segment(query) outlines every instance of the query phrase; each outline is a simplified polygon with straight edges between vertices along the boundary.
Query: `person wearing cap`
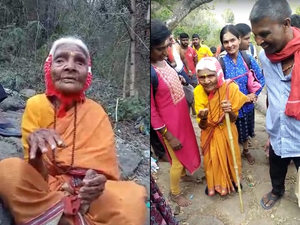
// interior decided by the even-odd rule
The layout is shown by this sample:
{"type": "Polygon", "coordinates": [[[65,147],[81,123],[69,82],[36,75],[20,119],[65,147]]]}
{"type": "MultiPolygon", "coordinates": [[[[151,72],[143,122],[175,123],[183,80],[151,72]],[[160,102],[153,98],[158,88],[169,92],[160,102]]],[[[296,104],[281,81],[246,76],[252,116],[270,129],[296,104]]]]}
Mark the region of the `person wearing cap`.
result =
{"type": "Polygon", "coordinates": [[[238,117],[238,111],[246,102],[250,102],[249,97],[239,91],[239,86],[233,82],[224,81],[224,73],[216,57],[205,57],[200,60],[196,67],[197,76],[200,84],[194,89],[195,109],[198,114],[196,119],[201,130],[201,135],[200,140],[202,152],[204,159],[204,167],[207,184],[205,191],[205,195],[212,196],[216,193],[222,195],[226,195],[237,190],[237,179],[234,166],[233,159],[230,148],[230,142],[225,120],[225,113],[229,113],[230,121],[235,150],[235,155],[237,162],[239,178],[241,180],[241,155],[239,151],[238,136],[237,128],[234,123],[238,117]],[[228,100],[226,96],[229,96],[228,100]]]}
{"type": "Polygon", "coordinates": [[[193,48],[196,52],[198,56],[198,62],[204,57],[209,57],[207,56],[212,57],[213,55],[213,54],[208,46],[207,46],[203,44],[201,44],[201,39],[199,35],[197,34],[193,34],[192,36],[192,40],[193,48]]]}

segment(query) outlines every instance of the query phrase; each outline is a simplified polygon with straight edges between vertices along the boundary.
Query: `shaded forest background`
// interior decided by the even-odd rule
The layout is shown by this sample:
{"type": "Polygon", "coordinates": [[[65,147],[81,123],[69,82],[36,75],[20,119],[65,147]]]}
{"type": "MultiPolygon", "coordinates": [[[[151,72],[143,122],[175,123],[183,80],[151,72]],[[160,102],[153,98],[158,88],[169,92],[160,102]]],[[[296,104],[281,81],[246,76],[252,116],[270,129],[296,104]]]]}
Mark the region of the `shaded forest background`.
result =
{"type": "Polygon", "coordinates": [[[136,0],[127,1],[122,0],[6,0],[0,0],[0,81],[4,87],[18,91],[29,88],[40,92],[44,92],[44,85],[43,64],[49,52],[52,42],[63,36],[76,36],[82,39],[89,47],[92,59],[93,85],[86,95],[101,102],[112,117],[117,120],[133,120],[145,113],[149,116],[149,72],[149,16],[148,12],[150,1],[136,0]],[[115,109],[118,101],[118,110],[115,109]],[[116,112],[118,112],[118,118],[116,118],[116,112]]]}

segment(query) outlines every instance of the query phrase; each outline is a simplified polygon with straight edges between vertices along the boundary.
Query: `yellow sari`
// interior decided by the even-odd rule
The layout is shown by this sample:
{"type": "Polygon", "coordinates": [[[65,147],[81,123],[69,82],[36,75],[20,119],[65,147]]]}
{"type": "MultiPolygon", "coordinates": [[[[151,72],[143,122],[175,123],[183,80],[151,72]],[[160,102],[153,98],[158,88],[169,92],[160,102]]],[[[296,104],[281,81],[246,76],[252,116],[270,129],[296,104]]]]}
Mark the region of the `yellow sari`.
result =
{"type": "MultiPolygon", "coordinates": [[[[217,192],[224,196],[234,190],[233,182],[237,187],[237,179],[235,173],[232,154],[231,153],[229,140],[224,113],[221,107],[221,101],[228,99],[232,105],[232,111],[238,116],[238,110],[247,102],[248,97],[243,94],[235,83],[229,83],[225,82],[216,92],[210,101],[204,89],[200,84],[194,89],[195,107],[196,113],[203,109],[208,108],[209,111],[208,116],[208,127],[204,130],[201,131],[201,139],[200,137],[202,153],[204,156],[204,166],[208,189],[209,196],[213,195],[217,192]]],[[[238,143],[238,134],[236,126],[234,122],[230,123],[234,141],[235,153],[237,161],[239,176],[241,175],[241,156],[238,143]]],[[[197,118],[198,123],[200,123],[200,118],[197,118]]]]}

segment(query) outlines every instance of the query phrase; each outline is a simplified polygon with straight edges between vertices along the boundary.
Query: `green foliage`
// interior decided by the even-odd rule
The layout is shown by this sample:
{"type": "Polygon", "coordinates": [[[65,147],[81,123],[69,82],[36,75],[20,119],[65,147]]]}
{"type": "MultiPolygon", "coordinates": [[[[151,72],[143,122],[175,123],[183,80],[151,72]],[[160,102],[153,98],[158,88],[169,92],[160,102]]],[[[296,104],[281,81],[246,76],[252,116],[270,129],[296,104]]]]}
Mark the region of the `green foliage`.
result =
{"type": "Polygon", "coordinates": [[[231,9],[226,9],[224,13],[223,15],[222,13],[222,17],[225,23],[234,24],[235,22],[235,18],[234,14],[231,9]]]}
{"type": "Polygon", "coordinates": [[[172,12],[169,9],[162,7],[160,9],[152,13],[151,14],[151,18],[154,19],[158,19],[162,21],[166,21],[168,19],[172,16],[172,12]]]}
{"type": "Polygon", "coordinates": [[[190,38],[194,33],[200,34],[199,35],[203,41],[204,39],[204,44],[208,45],[209,47],[214,46],[216,46],[215,47],[219,45],[219,33],[222,27],[219,23],[215,16],[210,10],[202,9],[198,9],[189,14],[174,30],[173,33],[176,38],[180,33],[184,32],[189,34],[190,38]]]}
{"type": "MultiPolygon", "coordinates": [[[[117,117],[118,121],[123,120],[136,120],[141,116],[143,116],[143,113],[150,113],[147,111],[149,111],[147,106],[148,102],[143,99],[136,97],[131,97],[124,99],[120,99],[118,104],[117,117]]],[[[116,106],[116,101],[115,104],[108,107],[107,106],[107,110],[110,116],[115,119],[116,117],[116,110],[115,112],[116,106]]]]}

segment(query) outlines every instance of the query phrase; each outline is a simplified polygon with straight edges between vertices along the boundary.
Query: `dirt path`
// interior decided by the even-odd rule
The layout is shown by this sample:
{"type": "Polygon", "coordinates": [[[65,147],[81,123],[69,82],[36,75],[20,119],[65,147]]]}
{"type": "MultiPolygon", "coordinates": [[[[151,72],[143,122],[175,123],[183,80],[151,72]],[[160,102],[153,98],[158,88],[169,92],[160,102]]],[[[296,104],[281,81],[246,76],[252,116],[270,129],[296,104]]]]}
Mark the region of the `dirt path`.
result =
{"type": "MultiPolygon", "coordinates": [[[[182,183],[182,190],[186,197],[190,198],[193,204],[187,208],[183,208],[177,217],[181,224],[188,225],[282,225],[296,225],[300,224],[300,210],[297,204],[297,199],[294,193],[294,189],[296,178],[296,170],[293,164],[289,166],[286,182],[286,195],[270,210],[264,210],[260,205],[260,201],[262,196],[271,190],[268,161],[264,154],[264,147],[267,136],[265,129],[265,116],[256,111],[256,137],[252,139],[252,144],[251,151],[256,160],[255,164],[250,166],[244,158],[242,162],[243,168],[242,172],[243,178],[242,182],[243,188],[244,214],[240,213],[239,195],[235,193],[221,198],[218,194],[212,197],[205,196],[204,190],[206,186],[205,181],[201,184],[194,184],[182,183]],[[247,179],[250,175],[253,179],[254,186],[250,185],[247,179]]],[[[168,163],[159,163],[160,169],[156,175],[158,184],[165,196],[168,196],[169,188],[169,177],[168,172],[170,167],[168,163]]],[[[200,132],[196,120],[192,118],[197,139],[199,142],[200,132]]],[[[203,167],[195,173],[195,177],[204,177],[203,167]]],[[[173,209],[177,208],[175,204],[171,203],[173,209]]]]}

